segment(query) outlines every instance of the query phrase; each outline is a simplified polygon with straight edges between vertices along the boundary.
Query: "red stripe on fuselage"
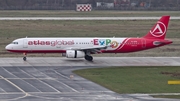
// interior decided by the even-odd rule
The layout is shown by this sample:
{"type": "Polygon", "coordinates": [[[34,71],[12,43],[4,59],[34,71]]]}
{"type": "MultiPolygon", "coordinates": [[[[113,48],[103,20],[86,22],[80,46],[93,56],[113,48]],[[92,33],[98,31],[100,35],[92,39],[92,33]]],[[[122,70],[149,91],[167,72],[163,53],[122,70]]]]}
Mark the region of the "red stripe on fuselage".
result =
{"type": "Polygon", "coordinates": [[[142,40],[144,39],[140,38],[128,38],[124,40],[119,47],[115,50],[107,51],[103,51],[103,53],[123,53],[134,52],[144,50],[146,49],[146,43],[144,43],[145,47],[143,47],[142,40]]]}
{"type": "Polygon", "coordinates": [[[123,47],[130,38],[126,38],[120,45],[116,50],[116,51],[122,49],[120,48],[124,48],[123,47]]]}

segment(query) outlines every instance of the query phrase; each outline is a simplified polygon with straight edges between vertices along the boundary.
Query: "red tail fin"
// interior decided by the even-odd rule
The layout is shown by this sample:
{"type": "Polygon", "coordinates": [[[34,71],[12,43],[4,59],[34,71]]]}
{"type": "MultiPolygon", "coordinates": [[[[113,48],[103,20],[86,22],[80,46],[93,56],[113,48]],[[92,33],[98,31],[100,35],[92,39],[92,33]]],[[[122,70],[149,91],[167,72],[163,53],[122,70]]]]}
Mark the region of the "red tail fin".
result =
{"type": "Polygon", "coordinates": [[[144,38],[148,38],[159,39],[164,39],[166,35],[167,30],[170,17],[171,16],[162,16],[161,18],[152,28],[147,34],[147,35],[144,36],[144,38]]]}

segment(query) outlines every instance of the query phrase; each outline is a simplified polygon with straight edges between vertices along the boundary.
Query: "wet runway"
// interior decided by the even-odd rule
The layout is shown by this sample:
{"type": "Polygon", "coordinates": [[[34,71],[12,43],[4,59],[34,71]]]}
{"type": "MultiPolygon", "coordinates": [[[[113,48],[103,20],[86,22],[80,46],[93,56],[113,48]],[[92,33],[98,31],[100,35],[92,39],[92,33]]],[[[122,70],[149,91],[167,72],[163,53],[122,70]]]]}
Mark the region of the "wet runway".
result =
{"type": "Polygon", "coordinates": [[[32,58],[28,57],[28,61],[23,63],[22,58],[0,58],[0,100],[13,100],[22,101],[26,100],[31,101],[85,101],[176,101],[174,100],[153,98],[147,94],[118,94],[87,80],[72,73],[73,69],[74,70],[89,68],[96,68],[106,66],[106,67],[111,65],[114,66],[140,65],[179,65],[180,58],[176,57],[168,58],[155,58],[151,57],[141,58],[120,57],[116,58],[107,57],[109,58],[99,57],[95,57],[93,62],[88,62],[83,59],[79,59],[77,60],[73,59],[59,58],[32,58]]]}

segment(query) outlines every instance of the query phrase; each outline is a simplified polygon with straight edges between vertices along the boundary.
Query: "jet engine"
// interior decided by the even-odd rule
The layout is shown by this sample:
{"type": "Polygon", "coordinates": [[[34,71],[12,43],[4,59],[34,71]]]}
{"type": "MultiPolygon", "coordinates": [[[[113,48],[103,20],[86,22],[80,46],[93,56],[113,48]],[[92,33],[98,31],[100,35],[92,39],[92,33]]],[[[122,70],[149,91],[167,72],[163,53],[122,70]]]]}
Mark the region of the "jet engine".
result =
{"type": "Polygon", "coordinates": [[[69,58],[84,58],[85,54],[83,51],[73,50],[67,50],[66,53],[66,57],[69,58]]]}

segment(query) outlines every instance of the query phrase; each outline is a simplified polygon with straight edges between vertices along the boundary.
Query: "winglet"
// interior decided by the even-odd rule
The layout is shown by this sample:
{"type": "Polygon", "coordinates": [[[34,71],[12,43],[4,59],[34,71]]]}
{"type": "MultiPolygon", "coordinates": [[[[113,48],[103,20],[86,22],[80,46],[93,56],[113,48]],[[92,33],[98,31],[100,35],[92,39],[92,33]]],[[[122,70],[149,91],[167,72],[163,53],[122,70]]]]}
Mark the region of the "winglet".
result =
{"type": "Polygon", "coordinates": [[[167,30],[170,17],[171,16],[162,16],[161,18],[152,28],[144,37],[145,38],[162,39],[164,39],[166,35],[167,30]]]}

